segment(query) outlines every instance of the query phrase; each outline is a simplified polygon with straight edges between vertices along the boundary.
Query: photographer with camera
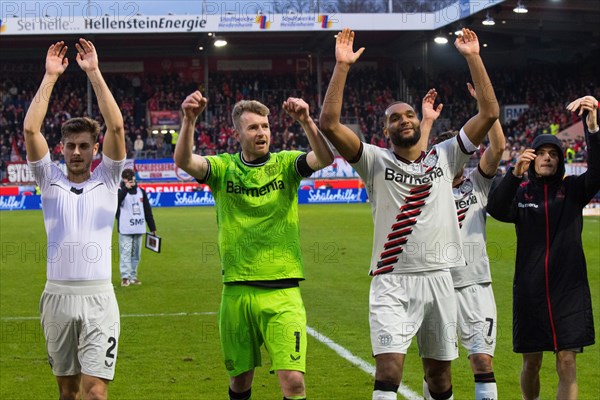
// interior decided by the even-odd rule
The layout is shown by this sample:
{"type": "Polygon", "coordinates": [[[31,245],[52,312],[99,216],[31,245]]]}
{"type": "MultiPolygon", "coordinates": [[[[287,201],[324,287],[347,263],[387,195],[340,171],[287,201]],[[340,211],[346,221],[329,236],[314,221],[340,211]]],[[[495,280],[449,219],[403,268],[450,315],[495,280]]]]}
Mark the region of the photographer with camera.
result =
{"type": "Polygon", "coordinates": [[[153,235],[156,235],[156,227],[151,208],[147,195],[144,189],[138,187],[135,176],[135,172],[131,169],[125,169],[122,173],[122,181],[118,193],[118,208],[116,216],[118,223],[119,243],[121,282],[121,286],[126,287],[130,285],[139,285],[142,283],[137,278],[137,270],[141,255],[143,234],[146,234],[146,224],[153,235]]]}

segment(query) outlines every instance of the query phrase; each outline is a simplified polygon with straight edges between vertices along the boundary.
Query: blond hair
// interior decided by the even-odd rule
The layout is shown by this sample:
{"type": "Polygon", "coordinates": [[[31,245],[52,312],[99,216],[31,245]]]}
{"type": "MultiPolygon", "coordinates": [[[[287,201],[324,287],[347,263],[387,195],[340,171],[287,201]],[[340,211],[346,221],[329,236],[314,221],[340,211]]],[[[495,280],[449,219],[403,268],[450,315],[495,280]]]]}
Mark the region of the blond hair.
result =
{"type": "Polygon", "coordinates": [[[268,107],[258,101],[254,100],[242,100],[237,102],[234,106],[232,113],[232,121],[234,126],[237,130],[241,129],[240,122],[241,115],[245,112],[249,112],[263,116],[268,116],[270,113],[268,107]]]}

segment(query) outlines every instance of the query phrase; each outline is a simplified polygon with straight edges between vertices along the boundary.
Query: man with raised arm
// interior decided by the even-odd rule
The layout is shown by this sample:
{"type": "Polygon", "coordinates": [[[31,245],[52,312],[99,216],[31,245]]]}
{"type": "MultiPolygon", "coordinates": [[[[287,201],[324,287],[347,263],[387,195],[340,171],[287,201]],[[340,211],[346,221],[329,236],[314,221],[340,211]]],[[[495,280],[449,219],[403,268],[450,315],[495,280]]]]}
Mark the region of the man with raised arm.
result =
{"type": "Polygon", "coordinates": [[[277,373],[284,399],[306,399],[304,380],[306,357],[306,316],[298,282],[304,279],[299,237],[297,193],[302,179],[327,166],[333,161],[333,153],[309,114],[309,107],[302,99],[290,98],[283,103],[283,109],[302,126],[312,148],[310,152],[293,151],[269,152],[271,133],[268,117],[270,109],[256,100],[242,100],[235,104],[232,114],[235,135],[241,146],[241,153],[202,157],[192,153],[194,126],[199,115],[205,108],[208,100],[197,90],[182,102],[183,121],[175,154],[175,163],[199,181],[210,186],[216,203],[219,247],[224,284],[219,317],[220,339],[225,366],[230,376],[229,399],[250,400],[254,369],[261,365],[260,346],[264,344],[271,358],[272,364],[271,370],[277,373]]]}
{"type": "MultiPolygon", "coordinates": [[[[483,153],[477,167],[466,175],[462,170],[455,176],[452,183],[454,199],[466,263],[451,270],[457,300],[458,314],[458,339],[467,352],[475,383],[474,400],[497,400],[498,396],[492,361],[496,344],[497,316],[495,300],[491,284],[492,280],[489,260],[486,249],[486,206],[489,193],[505,147],[505,139],[500,122],[497,119],[488,133],[489,145],[483,153]]],[[[434,142],[440,143],[457,135],[455,131],[441,133],[434,142]]],[[[470,94],[476,99],[476,93],[471,83],[466,83],[470,94]]],[[[427,398],[428,386],[424,381],[424,393],[427,398]]]]}
{"type": "Polygon", "coordinates": [[[487,209],[492,216],[500,221],[515,224],[517,245],[513,289],[513,351],[522,354],[522,367],[520,379],[522,398],[526,400],[538,400],[540,395],[540,370],[545,352],[553,351],[558,379],[556,399],[577,399],[576,355],[595,342],[594,319],[582,238],[583,222],[582,210],[593,198],[600,188],[600,127],[598,121],[598,100],[592,96],[584,96],[570,103],[566,109],[582,116],[588,154],[586,171],[579,175],[565,176],[565,160],[561,141],[555,135],[543,134],[535,137],[530,148],[526,149],[490,194],[487,209]]]}
{"type": "Polygon", "coordinates": [[[465,264],[452,192],[452,182],[499,116],[499,109],[493,89],[479,53],[479,43],[475,33],[467,29],[455,41],[456,48],[466,58],[477,93],[479,111],[463,127],[456,137],[434,146],[426,155],[423,151],[419,121],[413,107],[403,102],[393,103],[385,110],[383,132],[391,141],[391,149],[383,149],[361,142],[351,130],[340,122],[344,86],[350,67],[360,56],[364,50],[353,51],[354,33],[345,28],[336,38],[336,63],[320,116],[320,125],[323,132],[344,158],[351,163],[365,182],[371,202],[374,222],[374,235],[370,274],[372,278],[369,302],[372,350],[376,360],[376,371],[373,400],[396,399],[401,380],[405,355],[412,339],[416,335],[431,397],[437,400],[453,398],[449,363],[458,355],[455,331],[457,308],[450,269],[465,264]]]}
{"type": "Polygon", "coordinates": [[[46,73],[24,119],[24,129],[28,163],[41,190],[43,215],[48,239],[47,252],[47,282],[40,301],[41,319],[50,364],[58,383],[60,399],[106,399],[108,395],[108,382],[114,378],[120,327],[120,315],[111,280],[111,241],[121,172],[125,159],[124,125],[120,110],[100,72],[96,50],[91,41],[81,39],[75,44],[77,62],[92,84],[106,127],[101,162],[92,173],[91,163],[99,148],[98,138],[100,127],[96,121],[86,117],[69,119],[61,126],[64,158],[67,174],[51,161],[48,145],[40,129],[48,109],[50,96],[57,81],[68,66],[67,47],[62,41],[51,45],[46,55],[46,73]]]}

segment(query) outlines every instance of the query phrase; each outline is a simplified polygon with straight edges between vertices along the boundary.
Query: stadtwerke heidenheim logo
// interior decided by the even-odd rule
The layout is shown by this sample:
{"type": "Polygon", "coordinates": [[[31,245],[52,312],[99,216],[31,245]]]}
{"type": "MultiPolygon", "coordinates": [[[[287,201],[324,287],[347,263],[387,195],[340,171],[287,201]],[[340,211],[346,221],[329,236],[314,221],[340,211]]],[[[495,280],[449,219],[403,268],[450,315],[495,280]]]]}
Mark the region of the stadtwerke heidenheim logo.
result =
{"type": "Polygon", "coordinates": [[[271,24],[267,19],[268,18],[264,15],[260,15],[256,17],[255,21],[259,26],[260,29],[269,29],[271,24]]]}
{"type": "Polygon", "coordinates": [[[321,25],[321,28],[326,29],[331,27],[332,25],[332,23],[328,15],[319,15],[318,17],[318,21],[321,25]]]}

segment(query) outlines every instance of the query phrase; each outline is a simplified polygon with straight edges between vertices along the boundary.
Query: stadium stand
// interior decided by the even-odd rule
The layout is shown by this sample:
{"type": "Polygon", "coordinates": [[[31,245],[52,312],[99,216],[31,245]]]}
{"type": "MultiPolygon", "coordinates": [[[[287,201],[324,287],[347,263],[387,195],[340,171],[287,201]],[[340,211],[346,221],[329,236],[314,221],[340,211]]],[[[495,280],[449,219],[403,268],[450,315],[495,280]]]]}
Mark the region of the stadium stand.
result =
{"type": "MultiPolygon", "coordinates": [[[[210,100],[206,119],[196,126],[197,153],[208,154],[237,150],[237,142],[232,139],[229,117],[233,104],[243,98],[257,98],[269,106],[272,112],[273,149],[306,149],[308,142],[281,109],[281,103],[289,96],[302,97],[308,101],[315,118],[318,114],[317,80],[315,75],[297,76],[293,74],[268,75],[251,72],[218,72],[210,75],[208,95],[210,100]]],[[[539,134],[560,131],[578,122],[578,117],[564,110],[565,99],[575,98],[580,93],[600,94],[600,82],[586,62],[573,65],[558,65],[540,70],[533,68],[492,70],[491,75],[498,88],[498,97],[502,104],[526,104],[530,106],[519,118],[502,124],[508,139],[504,163],[514,161],[520,152],[539,134]]],[[[122,110],[126,124],[128,157],[134,157],[134,142],[139,135],[144,145],[139,157],[171,157],[172,149],[165,148],[163,135],[154,135],[149,132],[148,112],[160,110],[178,111],[180,99],[196,86],[193,82],[187,82],[176,75],[129,75],[107,74],[107,79],[122,110]],[[140,86],[133,85],[136,79],[144,83],[140,86]]],[[[348,86],[343,109],[346,122],[355,123],[367,142],[383,146],[387,144],[381,133],[380,118],[387,104],[399,98],[398,90],[399,80],[392,71],[378,71],[368,68],[354,70],[348,86]]],[[[0,85],[0,113],[1,147],[0,158],[4,161],[24,159],[22,125],[24,114],[35,91],[30,75],[3,81],[0,85]]],[[[79,75],[66,73],[57,90],[42,129],[47,138],[54,159],[60,159],[60,124],[71,116],[87,114],[85,82],[79,75]]],[[[435,132],[457,128],[471,115],[475,106],[464,87],[465,80],[450,72],[442,72],[428,81],[436,88],[445,107],[435,132]]],[[[563,141],[566,147],[573,150],[572,161],[585,160],[585,149],[581,136],[563,141]]],[[[415,100],[426,91],[424,87],[410,88],[415,100]]],[[[91,116],[100,119],[97,107],[93,105],[91,116]]],[[[411,76],[408,81],[421,81],[411,76]]]]}

